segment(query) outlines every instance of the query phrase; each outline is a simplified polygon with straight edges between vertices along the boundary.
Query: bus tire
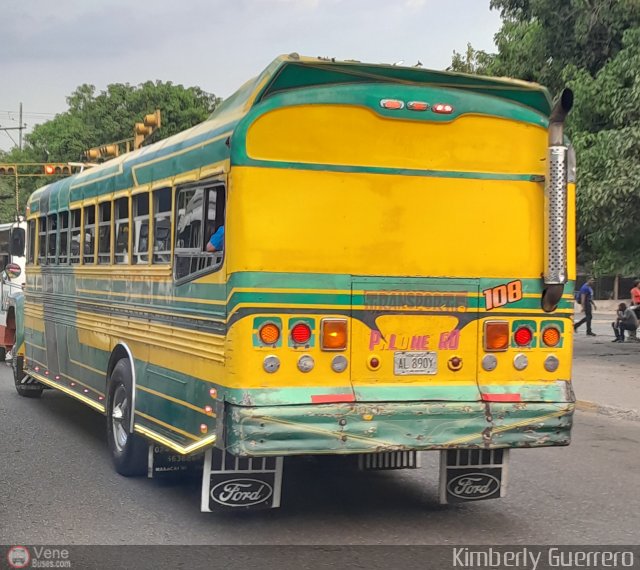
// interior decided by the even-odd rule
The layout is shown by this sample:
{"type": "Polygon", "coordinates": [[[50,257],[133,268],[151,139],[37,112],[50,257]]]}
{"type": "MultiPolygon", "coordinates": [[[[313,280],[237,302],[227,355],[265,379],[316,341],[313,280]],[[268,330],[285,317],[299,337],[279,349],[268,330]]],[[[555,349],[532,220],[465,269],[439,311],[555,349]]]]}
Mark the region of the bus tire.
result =
{"type": "Polygon", "coordinates": [[[132,407],[132,373],[130,360],[122,358],[117,362],[109,378],[107,400],[107,437],[108,445],[116,471],[123,476],[138,476],[147,473],[147,455],[148,445],[144,439],[130,431],[132,407]]]}
{"type": "Polygon", "coordinates": [[[22,381],[25,376],[23,368],[24,362],[24,357],[13,354],[12,363],[15,387],[18,394],[23,397],[32,398],[40,398],[42,395],[44,387],[39,383],[33,381],[28,384],[23,384],[22,381]]]}

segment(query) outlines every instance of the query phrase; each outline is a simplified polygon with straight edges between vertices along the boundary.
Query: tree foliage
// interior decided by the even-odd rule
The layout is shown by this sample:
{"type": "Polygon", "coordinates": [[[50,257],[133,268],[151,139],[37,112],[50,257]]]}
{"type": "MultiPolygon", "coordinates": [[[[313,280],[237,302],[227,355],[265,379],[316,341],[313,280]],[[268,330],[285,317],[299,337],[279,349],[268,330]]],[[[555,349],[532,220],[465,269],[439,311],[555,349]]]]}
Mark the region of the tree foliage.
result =
{"type": "MultiPolygon", "coordinates": [[[[82,84],[67,98],[68,110],[37,126],[25,138],[24,150],[14,149],[0,158],[1,162],[58,162],[79,161],[86,149],[133,137],[134,124],[141,121],[145,115],[160,109],[162,114],[162,126],[150,137],[150,141],[158,140],[180,132],[205,120],[219,102],[218,98],[197,87],[186,87],[169,82],[149,81],[139,85],[121,84],[112,84],[99,93],[93,85],[82,84]]],[[[15,194],[15,180],[4,176],[0,180],[0,223],[12,220],[15,213],[15,200],[1,199],[8,193],[15,194]]],[[[52,179],[32,178],[20,178],[20,202],[23,208],[31,191],[52,179]]]]}
{"type": "Polygon", "coordinates": [[[579,261],[603,272],[640,273],[640,234],[635,227],[640,215],[640,0],[491,0],[491,8],[501,11],[502,25],[495,38],[498,53],[490,54],[476,51],[469,45],[465,54],[453,53],[452,70],[513,77],[542,83],[556,94],[567,84],[574,90],[576,105],[569,118],[567,131],[576,149],[578,158],[578,184],[577,207],[579,261]]]}

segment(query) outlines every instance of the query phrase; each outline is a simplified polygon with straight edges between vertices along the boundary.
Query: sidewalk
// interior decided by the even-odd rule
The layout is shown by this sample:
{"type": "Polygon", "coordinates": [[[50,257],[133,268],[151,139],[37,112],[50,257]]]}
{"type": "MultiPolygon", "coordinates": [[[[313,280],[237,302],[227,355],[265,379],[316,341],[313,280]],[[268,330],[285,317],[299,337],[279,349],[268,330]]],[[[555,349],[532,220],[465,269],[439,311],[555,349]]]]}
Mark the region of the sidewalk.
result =
{"type": "MultiPolygon", "coordinates": [[[[595,312],[592,327],[596,337],[586,336],[586,327],[584,323],[574,335],[573,385],[577,400],[577,409],[585,411],[595,412],[626,419],[640,421],[640,343],[631,342],[619,343],[610,342],[614,339],[611,323],[614,319],[615,309],[604,312],[605,308],[598,305],[599,311],[595,312]]],[[[578,307],[576,313],[576,321],[582,318],[578,307]]]]}

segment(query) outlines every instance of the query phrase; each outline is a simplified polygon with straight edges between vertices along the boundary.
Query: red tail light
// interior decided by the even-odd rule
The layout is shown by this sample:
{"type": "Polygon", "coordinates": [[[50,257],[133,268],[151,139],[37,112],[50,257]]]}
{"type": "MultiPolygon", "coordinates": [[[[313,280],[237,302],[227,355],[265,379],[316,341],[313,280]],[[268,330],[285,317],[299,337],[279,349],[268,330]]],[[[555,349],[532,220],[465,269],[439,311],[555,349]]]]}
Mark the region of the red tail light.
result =
{"type": "Polygon", "coordinates": [[[428,103],[420,101],[411,101],[407,103],[407,108],[410,110],[420,111],[424,111],[428,109],[429,107],[428,103]]]}
{"type": "Polygon", "coordinates": [[[521,327],[516,330],[514,336],[514,340],[518,346],[528,346],[531,342],[533,338],[533,334],[532,330],[528,327],[521,327]]]}
{"type": "Polygon", "coordinates": [[[394,99],[384,99],[379,102],[382,108],[393,110],[399,110],[404,108],[404,102],[400,100],[394,99]]]}
{"type": "Polygon", "coordinates": [[[295,343],[300,344],[305,344],[310,340],[311,336],[311,328],[305,323],[298,323],[293,326],[291,332],[291,336],[295,343]]]}

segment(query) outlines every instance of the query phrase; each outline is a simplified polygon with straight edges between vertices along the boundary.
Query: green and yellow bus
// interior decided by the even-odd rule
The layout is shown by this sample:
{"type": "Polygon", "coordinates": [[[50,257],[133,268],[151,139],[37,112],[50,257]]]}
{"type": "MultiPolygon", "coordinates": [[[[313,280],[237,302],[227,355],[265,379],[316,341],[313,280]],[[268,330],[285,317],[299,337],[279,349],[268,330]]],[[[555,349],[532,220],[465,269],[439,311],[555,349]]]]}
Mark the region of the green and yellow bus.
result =
{"type": "Polygon", "coordinates": [[[60,390],[107,416],[107,440],[117,471],[124,475],[159,472],[190,460],[203,462],[202,510],[279,506],[284,457],[299,455],[351,455],[362,469],[417,468],[422,450],[440,451],[440,498],[443,503],[503,496],[509,449],[569,444],[574,404],[571,382],[574,255],[574,160],[563,133],[563,121],[573,102],[567,89],[554,107],[546,89],[533,83],[395,66],[306,58],[293,54],[277,58],[262,74],[244,85],[199,126],[36,190],[28,204],[28,251],[25,293],[12,299],[16,325],[15,383],[22,396],[39,396],[45,387],[60,390]],[[213,252],[207,244],[224,229],[224,238],[213,252]]]}

